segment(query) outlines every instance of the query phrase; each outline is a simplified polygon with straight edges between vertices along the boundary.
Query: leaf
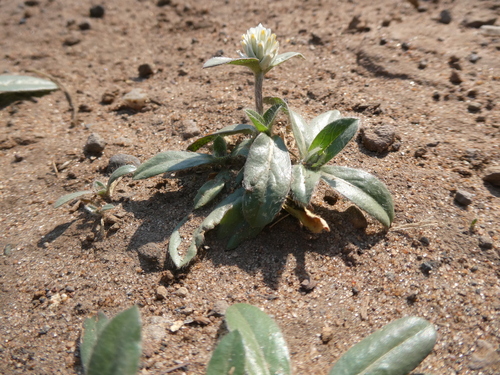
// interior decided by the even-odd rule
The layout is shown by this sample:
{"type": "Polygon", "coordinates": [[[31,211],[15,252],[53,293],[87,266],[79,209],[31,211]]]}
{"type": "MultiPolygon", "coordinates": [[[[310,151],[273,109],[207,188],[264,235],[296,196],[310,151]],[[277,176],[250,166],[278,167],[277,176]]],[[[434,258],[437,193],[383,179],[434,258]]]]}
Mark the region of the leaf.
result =
{"type": "Polygon", "coordinates": [[[236,145],[236,146],[231,153],[231,156],[234,157],[238,156],[242,156],[246,157],[247,156],[250,149],[251,144],[253,143],[253,139],[244,139],[243,141],[236,145]]]}
{"type": "Polygon", "coordinates": [[[54,203],[54,208],[57,208],[64,204],[73,200],[81,196],[94,193],[93,192],[93,191],[88,190],[86,191],[80,191],[68,194],[61,197],[54,203]]]}
{"type": "Polygon", "coordinates": [[[251,147],[244,169],[244,176],[243,185],[245,189],[245,193],[243,199],[243,211],[245,218],[251,226],[261,228],[271,222],[279,211],[290,189],[291,179],[291,163],[289,154],[284,144],[282,139],[276,136],[272,138],[262,132],[255,140],[251,147]]]}
{"type": "Polygon", "coordinates": [[[343,118],[330,123],[322,129],[314,139],[308,149],[308,155],[306,159],[307,164],[313,167],[319,167],[325,164],[340,152],[353,137],[356,133],[358,128],[359,120],[352,118],[343,118]]]}
{"type": "Polygon", "coordinates": [[[138,369],[139,361],[141,353],[141,325],[139,307],[135,306],[120,313],[107,323],[102,329],[99,334],[91,355],[88,366],[87,375],[134,375],[138,369]]]}
{"type": "Polygon", "coordinates": [[[303,55],[301,53],[293,52],[285,52],[287,53],[280,54],[275,58],[271,65],[269,69],[279,65],[288,60],[296,56],[305,59],[303,55]]]}
{"type": "Polygon", "coordinates": [[[308,154],[308,147],[309,145],[307,141],[308,137],[307,134],[308,130],[306,121],[297,113],[291,110],[288,111],[293,134],[298,149],[302,159],[306,158],[308,154]]]}
{"type": "Polygon", "coordinates": [[[321,176],[321,174],[315,171],[310,170],[306,168],[301,164],[297,164],[292,166],[292,179],[291,190],[294,200],[300,203],[304,206],[309,205],[313,194],[319,180],[321,176]]]}
{"type": "Polygon", "coordinates": [[[119,178],[127,174],[133,173],[138,168],[134,165],[123,165],[115,170],[111,175],[107,183],[107,187],[106,188],[108,197],[109,196],[111,196],[117,183],[119,178]]]}
{"type": "Polygon", "coordinates": [[[133,177],[134,180],[143,179],[158,175],[163,173],[176,171],[190,168],[206,164],[217,162],[219,160],[212,155],[196,153],[187,151],[166,151],[156,155],[138,167],[133,177]]]}
{"type": "Polygon", "coordinates": [[[233,375],[245,375],[245,350],[243,344],[242,337],[239,331],[235,330],[227,334],[221,339],[213,353],[208,365],[206,375],[224,375],[228,374],[233,375]]]}
{"type": "Polygon", "coordinates": [[[100,311],[97,316],[91,318],[87,318],[84,322],[84,330],[80,347],[80,356],[82,364],[86,373],[90,360],[92,353],[94,347],[98,337],[103,328],[108,322],[108,318],[100,311]]]}
{"type": "Polygon", "coordinates": [[[205,62],[203,66],[205,68],[213,67],[225,64],[238,65],[246,66],[251,69],[254,73],[261,71],[258,58],[234,58],[236,59],[225,57],[214,57],[205,62]]]}
{"type": "Polygon", "coordinates": [[[177,250],[182,241],[179,231],[182,226],[187,222],[189,215],[184,218],[174,230],[170,238],[168,250],[171,258],[176,267],[180,268],[186,265],[196,256],[198,248],[203,244],[205,239],[204,234],[218,225],[228,210],[229,211],[235,203],[242,199],[244,189],[240,188],[220,202],[216,207],[205,219],[197,229],[193,235],[193,238],[187,252],[182,259],[177,250]]]}
{"type": "Polygon", "coordinates": [[[334,166],[324,166],[319,170],[322,174],[322,179],[341,194],[379,221],[385,226],[389,228],[394,218],[394,206],[391,194],[382,182],[372,175],[364,171],[346,167],[334,166]]]}
{"type": "Polygon", "coordinates": [[[107,188],[105,184],[100,181],[96,180],[95,182],[94,180],[93,187],[95,191],[96,189],[97,194],[102,195],[106,194],[107,188]]]}
{"type": "Polygon", "coordinates": [[[273,124],[279,112],[283,107],[283,105],[281,104],[275,104],[269,108],[264,114],[263,117],[265,126],[269,129],[272,129],[273,124]]]}
{"type": "Polygon", "coordinates": [[[214,139],[218,136],[223,136],[221,137],[237,134],[252,134],[256,132],[256,128],[254,126],[247,124],[239,124],[237,125],[233,125],[225,127],[220,130],[207,135],[197,140],[188,147],[188,151],[196,151],[200,148],[214,139]]]}
{"type": "Polygon", "coordinates": [[[326,112],[319,115],[312,120],[308,126],[308,129],[306,143],[308,148],[309,148],[314,139],[320,132],[322,130],[329,124],[341,118],[341,113],[337,110],[331,110],[326,112]]]}
{"type": "Polygon", "coordinates": [[[213,146],[213,155],[218,158],[221,158],[226,156],[227,152],[227,143],[223,137],[219,136],[214,139],[213,146]]]}
{"type": "Polygon", "coordinates": [[[421,318],[409,316],[392,322],[355,345],[343,355],[330,371],[328,375],[350,375],[367,374],[402,375],[407,374],[419,365],[422,360],[431,352],[436,340],[437,333],[433,325],[421,318]]]}
{"type": "Polygon", "coordinates": [[[255,127],[259,132],[266,132],[269,130],[265,123],[265,119],[257,112],[251,109],[245,109],[245,112],[255,127]]]}
{"type": "Polygon", "coordinates": [[[194,199],[194,210],[202,207],[210,202],[220,193],[231,176],[228,170],[223,170],[219,172],[215,178],[206,182],[198,191],[197,195],[194,199]]]}
{"type": "Polygon", "coordinates": [[[232,305],[227,309],[225,319],[229,331],[239,331],[242,337],[246,358],[246,364],[245,369],[247,374],[261,374],[265,375],[278,374],[284,375],[291,374],[291,367],[289,354],[287,346],[283,336],[279,328],[273,320],[266,314],[256,307],[246,304],[241,303],[232,305]]]}
{"type": "Polygon", "coordinates": [[[307,229],[313,233],[320,233],[324,231],[330,232],[330,229],[326,221],[321,217],[311,212],[311,211],[304,207],[295,208],[288,204],[284,204],[284,209],[290,214],[299,220],[307,229]]]}
{"type": "Polygon", "coordinates": [[[31,92],[48,91],[57,90],[58,86],[52,81],[35,77],[16,75],[0,75],[0,94],[7,92],[13,93],[24,92],[31,92]]]}
{"type": "Polygon", "coordinates": [[[99,213],[101,214],[105,212],[115,208],[116,207],[112,204],[107,204],[103,206],[99,209],[99,213]]]}

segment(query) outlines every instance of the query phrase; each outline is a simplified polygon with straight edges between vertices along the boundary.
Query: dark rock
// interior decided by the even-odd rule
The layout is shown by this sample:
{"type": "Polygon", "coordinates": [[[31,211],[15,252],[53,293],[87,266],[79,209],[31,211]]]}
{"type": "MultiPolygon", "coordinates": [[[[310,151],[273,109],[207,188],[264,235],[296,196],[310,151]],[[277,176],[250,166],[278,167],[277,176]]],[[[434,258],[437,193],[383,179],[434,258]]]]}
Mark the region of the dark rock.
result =
{"type": "Polygon", "coordinates": [[[457,191],[454,198],[456,202],[464,206],[467,206],[471,204],[472,202],[473,194],[463,190],[457,190],[457,191]]]}
{"type": "Polygon", "coordinates": [[[91,29],[91,25],[90,22],[86,21],[84,21],[78,24],[78,28],[82,31],[83,31],[91,29]]]}
{"type": "Polygon", "coordinates": [[[311,279],[305,279],[301,282],[300,286],[300,290],[306,293],[309,293],[313,291],[317,285],[317,282],[311,279]]]}
{"type": "Polygon", "coordinates": [[[409,50],[411,46],[410,43],[406,42],[403,42],[401,45],[402,50],[407,51],[409,50]]]}
{"type": "Polygon", "coordinates": [[[428,65],[428,61],[424,59],[419,61],[418,69],[422,69],[421,70],[425,69],[428,65]]]}
{"type": "Polygon", "coordinates": [[[449,79],[451,83],[457,85],[463,82],[460,76],[457,71],[453,70],[451,74],[449,79]]]}
{"type": "Polygon", "coordinates": [[[162,263],[164,259],[164,253],[163,249],[154,243],[150,242],[143,245],[138,248],[137,252],[141,261],[141,263],[146,262],[149,266],[153,266],[153,268],[159,268],[162,263]]]}
{"type": "Polygon", "coordinates": [[[476,117],[476,122],[484,122],[482,123],[486,122],[486,117],[484,116],[480,116],[476,117]]]}
{"type": "Polygon", "coordinates": [[[472,53],[468,58],[471,63],[476,63],[479,59],[480,61],[481,57],[475,53],[472,53]]]}
{"type": "Polygon", "coordinates": [[[197,124],[194,120],[183,120],[180,126],[180,130],[181,134],[184,139],[187,139],[200,135],[201,132],[197,124]]]}
{"type": "Polygon", "coordinates": [[[396,138],[395,128],[390,125],[386,124],[381,126],[374,129],[366,128],[361,128],[361,133],[362,141],[364,146],[367,150],[376,152],[381,153],[389,150],[389,148],[394,142],[396,138]]]}
{"type": "Polygon", "coordinates": [[[466,27],[475,28],[480,28],[481,26],[488,25],[494,25],[496,21],[497,18],[490,18],[492,19],[484,20],[471,20],[473,21],[468,20],[464,20],[463,23],[466,27]]]}
{"type": "Polygon", "coordinates": [[[414,151],[414,157],[419,158],[420,158],[424,157],[427,153],[427,149],[422,147],[421,147],[414,151]]]}
{"type": "Polygon", "coordinates": [[[453,55],[449,58],[448,65],[453,69],[458,70],[462,70],[462,69],[459,63],[460,59],[454,55],[453,55]]]}
{"type": "Polygon", "coordinates": [[[357,296],[360,292],[356,287],[352,287],[351,290],[351,291],[353,295],[353,296],[357,296]]]}
{"type": "Polygon", "coordinates": [[[470,113],[475,113],[480,112],[481,108],[481,103],[476,102],[472,102],[468,104],[468,108],[467,108],[470,113]]]}
{"type": "Polygon", "coordinates": [[[379,43],[380,45],[384,45],[387,44],[388,40],[385,38],[381,38],[379,43]]]}
{"type": "Polygon", "coordinates": [[[309,44],[314,45],[323,45],[325,44],[321,36],[318,35],[312,32],[311,37],[308,42],[309,44]]]}
{"type": "Polygon", "coordinates": [[[428,246],[430,245],[430,241],[428,237],[423,236],[418,240],[423,244],[421,245],[428,246]]]}
{"type": "Polygon", "coordinates": [[[438,20],[440,23],[447,24],[451,23],[452,19],[452,18],[451,14],[449,10],[442,10],[440,13],[438,20]]]}
{"type": "Polygon", "coordinates": [[[78,112],[85,113],[87,113],[92,112],[92,108],[89,105],[85,104],[80,104],[78,108],[78,112]]]}
{"type": "Polygon", "coordinates": [[[107,105],[112,104],[115,99],[117,95],[117,93],[115,92],[106,91],[102,96],[101,101],[101,103],[107,105]]]}
{"type": "Polygon", "coordinates": [[[87,139],[86,143],[84,147],[84,152],[93,155],[100,155],[103,151],[106,145],[106,141],[98,134],[96,133],[92,133],[87,139]]]}
{"type": "Polygon", "coordinates": [[[440,97],[440,93],[436,91],[433,94],[432,98],[436,101],[439,101],[440,97]]]}
{"type": "Polygon", "coordinates": [[[479,246],[481,249],[488,250],[493,248],[493,241],[491,237],[487,236],[480,236],[478,240],[479,242],[479,246]]]}
{"type": "Polygon", "coordinates": [[[360,209],[355,206],[351,206],[344,212],[347,216],[347,220],[357,229],[364,229],[368,226],[368,222],[363,214],[360,209]]]}
{"type": "Polygon", "coordinates": [[[99,5],[94,5],[96,6],[91,7],[89,13],[91,18],[103,18],[105,13],[105,10],[103,6],[99,5]]]}
{"type": "Polygon", "coordinates": [[[483,181],[487,182],[495,186],[500,187],[500,166],[494,166],[489,168],[485,171],[485,175],[483,177],[483,181]]]}
{"type": "Polygon", "coordinates": [[[111,157],[108,164],[107,171],[110,173],[114,172],[117,169],[122,166],[127,165],[133,165],[138,166],[141,164],[139,159],[136,157],[132,155],[124,154],[116,154],[111,157]]]}
{"type": "Polygon", "coordinates": [[[75,36],[69,36],[64,40],[63,45],[66,46],[72,46],[77,44],[81,42],[81,39],[75,36]]]}
{"type": "Polygon", "coordinates": [[[220,317],[224,316],[229,305],[226,301],[222,300],[218,300],[220,301],[215,302],[211,311],[209,315],[213,315],[219,317],[220,317]]]}
{"type": "Polygon", "coordinates": [[[440,264],[439,262],[434,260],[430,260],[430,261],[423,262],[420,266],[420,269],[421,271],[424,275],[429,276],[430,272],[440,266],[440,264]]]}
{"type": "Polygon", "coordinates": [[[160,7],[166,6],[171,4],[171,0],[158,0],[156,5],[160,7]]]}
{"type": "Polygon", "coordinates": [[[142,78],[147,78],[152,75],[155,74],[151,65],[146,63],[147,64],[141,64],[138,68],[139,77],[142,78]]]}
{"type": "Polygon", "coordinates": [[[17,163],[18,163],[24,160],[24,157],[21,155],[16,153],[15,155],[14,153],[14,162],[17,163]]]}
{"type": "Polygon", "coordinates": [[[29,0],[24,2],[24,4],[27,6],[33,7],[34,6],[38,6],[40,2],[37,0],[29,0]]]}
{"type": "Polygon", "coordinates": [[[416,293],[412,293],[406,297],[408,304],[411,305],[415,304],[418,300],[418,294],[416,293]]]}

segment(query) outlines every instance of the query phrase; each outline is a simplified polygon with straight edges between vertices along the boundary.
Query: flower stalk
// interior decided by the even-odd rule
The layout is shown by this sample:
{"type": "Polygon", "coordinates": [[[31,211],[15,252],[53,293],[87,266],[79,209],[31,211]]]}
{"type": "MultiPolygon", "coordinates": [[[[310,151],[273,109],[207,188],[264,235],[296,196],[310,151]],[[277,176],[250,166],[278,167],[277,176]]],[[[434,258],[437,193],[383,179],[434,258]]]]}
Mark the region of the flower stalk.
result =
{"type": "Polygon", "coordinates": [[[261,116],[263,113],[263,94],[262,96],[263,88],[264,74],[261,70],[261,72],[255,73],[255,100],[256,110],[261,116]]]}

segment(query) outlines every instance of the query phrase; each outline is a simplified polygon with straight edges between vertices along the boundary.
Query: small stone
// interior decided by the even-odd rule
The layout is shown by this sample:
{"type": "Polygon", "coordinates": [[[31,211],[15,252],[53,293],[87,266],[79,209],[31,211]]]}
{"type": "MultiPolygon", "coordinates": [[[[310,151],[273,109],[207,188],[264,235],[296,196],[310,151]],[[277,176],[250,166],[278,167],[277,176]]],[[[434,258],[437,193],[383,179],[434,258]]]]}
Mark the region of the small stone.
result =
{"type": "Polygon", "coordinates": [[[123,106],[126,107],[130,108],[134,110],[139,111],[145,107],[148,100],[148,96],[140,89],[134,89],[129,92],[123,96],[122,101],[123,106]]]}
{"type": "Polygon", "coordinates": [[[40,298],[45,296],[46,295],[46,291],[44,290],[39,290],[35,292],[32,299],[35,300],[39,300],[40,298]]]}
{"type": "Polygon", "coordinates": [[[223,300],[218,300],[220,301],[215,302],[211,311],[210,315],[215,315],[213,316],[221,317],[225,315],[226,311],[229,306],[227,302],[223,300]]]}
{"type": "Polygon", "coordinates": [[[178,70],[178,75],[182,77],[182,76],[186,76],[188,75],[188,71],[185,71],[187,70],[181,68],[181,69],[178,70]]]}
{"type": "Polygon", "coordinates": [[[374,129],[368,128],[361,128],[361,134],[362,140],[364,147],[370,151],[381,153],[388,151],[389,147],[394,143],[396,137],[395,128],[390,125],[386,124],[381,126],[374,129]]]}
{"type": "Polygon", "coordinates": [[[410,43],[406,42],[403,42],[401,45],[401,47],[403,51],[407,51],[409,50],[411,46],[410,43]]]}
{"type": "Polygon", "coordinates": [[[156,291],[155,295],[157,300],[162,300],[167,299],[168,295],[168,292],[165,286],[159,286],[156,290],[156,291]]]}
{"type": "Polygon", "coordinates": [[[420,269],[423,274],[427,276],[429,276],[430,272],[431,271],[436,268],[439,267],[439,262],[431,260],[432,261],[428,261],[424,262],[420,265],[420,269]]]}
{"type": "Polygon", "coordinates": [[[463,23],[466,27],[475,28],[481,28],[486,25],[494,25],[496,21],[497,18],[490,18],[492,19],[476,20],[464,20],[463,23]]]}
{"type": "Polygon", "coordinates": [[[453,69],[458,70],[462,70],[461,66],[459,63],[460,59],[454,55],[453,55],[449,58],[448,65],[453,69]]]}
{"type": "Polygon", "coordinates": [[[91,7],[89,13],[91,18],[103,18],[105,13],[105,10],[103,6],[99,5],[96,5],[91,7]]]}
{"type": "Polygon", "coordinates": [[[106,145],[106,141],[98,134],[97,133],[93,133],[89,135],[89,136],[84,147],[84,152],[91,155],[99,155],[103,152],[106,145]]]}
{"type": "Polygon", "coordinates": [[[420,158],[424,157],[427,153],[428,152],[426,148],[421,147],[416,150],[415,149],[414,156],[416,158],[420,158]]]}
{"type": "Polygon", "coordinates": [[[456,194],[455,195],[455,201],[460,204],[464,206],[467,206],[471,204],[472,202],[473,194],[463,190],[457,190],[456,194]]]}
{"type": "Polygon", "coordinates": [[[72,286],[66,286],[65,289],[66,292],[71,293],[75,292],[75,288],[72,286]]]}
{"type": "Polygon", "coordinates": [[[457,85],[463,82],[460,76],[457,71],[453,70],[451,74],[449,79],[451,83],[457,85]]]}
{"type": "Polygon", "coordinates": [[[468,105],[467,110],[468,108],[468,112],[473,113],[475,113],[480,112],[481,108],[481,103],[475,102],[470,102],[468,105]]]}
{"type": "Polygon", "coordinates": [[[90,22],[86,21],[84,21],[78,24],[78,28],[82,31],[89,30],[91,29],[91,25],[90,22]]]}
{"type": "Polygon", "coordinates": [[[206,317],[200,315],[197,315],[193,316],[193,322],[203,326],[209,325],[211,322],[211,320],[207,317],[206,317]]]}
{"type": "Polygon", "coordinates": [[[435,101],[439,101],[440,97],[440,93],[437,91],[435,91],[432,96],[432,97],[435,101]]]}
{"type": "Polygon", "coordinates": [[[175,295],[176,295],[183,298],[187,297],[189,294],[189,292],[187,288],[185,287],[181,287],[176,290],[175,295]]]}
{"type": "Polygon", "coordinates": [[[69,36],[64,40],[63,45],[66,46],[72,46],[77,44],[81,42],[81,39],[75,36],[69,36]]]}
{"type": "Polygon", "coordinates": [[[416,293],[412,293],[406,297],[408,304],[412,305],[416,303],[418,300],[418,294],[416,293]]]}
{"type": "Polygon", "coordinates": [[[185,323],[181,320],[177,321],[176,321],[170,326],[169,330],[173,333],[177,332],[184,324],[185,323]]]}
{"type": "Polygon", "coordinates": [[[388,40],[385,38],[381,38],[379,42],[380,45],[384,45],[388,43],[388,40]]]}
{"type": "Polygon", "coordinates": [[[476,117],[476,122],[480,122],[482,123],[486,122],[486,117],[484,116],[480,116],[476,117]]]}
{"type": "Polygon", "coordinates": [[[145,63],[147,64],[141,64],[138,68],[139,77],[142,78],[147,78],[152,75],[154,74],[153,67],[149,64],[145,63]]]}
{"type": "Polygon", "coordinates": [[[447,24],[451,23],[452,19],[452,17],[450,11],[445,9],[441,11],[439,16],[438,20],[440,23],[447,24]]]}
{"type": "Polygon", "coordinates": [[[500,26],[490,25],[484,25],[480,27],[480,29],[483,35],[492,36],[500,36],[500,26]]]}
{"type": "Polygon", "coordinates": [[[141,164],[139,159],[136,157],[132,155],[124,154],[114,154],[109,160],[109,162],[107,168],[108,173],[112,173],[113,172],[120,167],[126,165],[133,165],[138,166],[141,164]]]}
{"type": "Polygon", "coordinates": [[[153,242],[148,243],[144,244],[137,249],[137,251],[142,267],[149,266],[154,269],[159,268],[162,264],[164,257],[164,253],[162,248],[153,242]]]}
{"type": "Polygon", "coordinates": [[[167,6],[165,5],[169,5],[171,4],[171,0],[158,0],[156,5],[160,7],[167,6]]]}
{"type": "Polygon", "coordinates": [[[487,182],[495,186],[500,187],[500,166],[493,166],[485,170],[485,174],[483,177],[483,181],[487,182]]]}
{"type": "Polygon", "coordinates": [[[421,245],[428,246],[430,245],[430,241],[428,237],[423,236],[418,240],[423,244],[421,245]]]}
{"type": "Polygon", "coordinates": [[[352,287],[351,290],[351,291],[353,295],[354,296],[355,296],[359,295],[360,291],[356,287],[352,287]]]}
{"type": "Polygon", "coordinates": [[[487,236],[480,236],[478,240],[479,242],[479,246],[481,249],[488,250],[493,248],[493,241],[491,237],[487,236]]]}
{"type": "Polygon", "coordinates": [[[475,53],[472,53],[468,58],[471,63],[475,63],[481,59],[481,57],[475,53]]]}
{"type": "Polygon", "coordinates": [[[184,139],[188,139],[197,136],[201,134],[201,132],[197,124],[194,120],[184,120],[180,125],[180,130],[181,134],[184,139]]]}
{"type": "Polygon", "coordinates": [[[14,156],[14,162],[17,163],[18,163],[24,160],[24,157],[22,155],[15,153],[14,156]]]}
{"type": "Polygon", "coordinates": [[[419,61],[418,69],[422,69],[421,70],[425,69],[428,65],[428,61],[424,59],[419,61]]]}
{"type": "Polygon", "coordinates": [[[326,344],[332,340],[334,335],[334,332],[332,328],[328,326],[324,327],[323,328],[320,336],[323,344],[326,344]]]}
{"type": "Polygon", "coordinates": [[[87,113],[92,112],[92,108],[89,105],[85,104],[80,104],[78,108],[78,112],[83,113],[87,113]]]}
{"type": "Polygon", "coordinates": [[[33,7],[34,6],[38,6],[40,2],[37,0],[28,0],[23,3],[27,6],[33,7]]]}
{"type": "Polygon", "coordinates": [[[312,292],[315,288],[317,286],[317,282],[311,279],[304,279],[301,283],[300,289],[305,292],[308,293],[312,292]]]}
{"type": "Polygon", "coordinates": [[[368,226],[368,222],[363,214],[360,209],[355,206],[350,206],[345,212],[348,221],[357,229],[364,229],[368,226]]]}
{"type": "Polygon", "coordinates": [[[111,92],[107,91],[102,95],[101,99],[101,103],[107,105],[112,104],[116,97],[116,93],[115,92],[111,92]]]}

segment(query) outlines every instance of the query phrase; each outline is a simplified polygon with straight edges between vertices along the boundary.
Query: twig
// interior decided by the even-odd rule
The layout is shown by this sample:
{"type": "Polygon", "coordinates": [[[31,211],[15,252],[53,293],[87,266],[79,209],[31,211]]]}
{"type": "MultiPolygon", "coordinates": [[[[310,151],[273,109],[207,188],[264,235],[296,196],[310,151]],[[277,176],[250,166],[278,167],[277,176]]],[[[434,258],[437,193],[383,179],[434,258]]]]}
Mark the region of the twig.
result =
{"type": "Polygon", "coordinates": [[[187,362],[185,363],[184,363],[168,368],[164,370],[164,373],[168,373],[172,372],[181,368],[189,365],[191,363],[187,362]]]}
{"type": "Polygon", "coordinates": [[[71,121],[71,128],[75,127],[77,124],[77,111],[76,107],[73,103],[73,101],[72,97],[69,92],[63,84],[57,79],[51,75],[35,69],[27,69],[28,72],[32,72],[45,77],[54,82],[63,92],[64,93],[67,100],[70,108],[72,112],[71,121]]]}

